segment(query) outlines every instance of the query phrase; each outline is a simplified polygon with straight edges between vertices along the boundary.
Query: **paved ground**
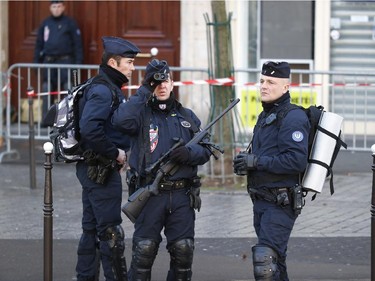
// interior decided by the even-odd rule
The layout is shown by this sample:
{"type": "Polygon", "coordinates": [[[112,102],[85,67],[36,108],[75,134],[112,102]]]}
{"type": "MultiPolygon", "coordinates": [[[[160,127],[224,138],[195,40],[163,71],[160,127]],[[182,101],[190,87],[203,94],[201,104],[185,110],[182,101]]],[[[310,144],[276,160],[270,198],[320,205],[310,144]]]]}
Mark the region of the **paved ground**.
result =
{"type": "MultiPolygon", "coordinates": [[[[371,153],[345,153],[340,154],[335,166],[335,195],[329,196],[328,182],[315,201],[307,200],[306,205],[296,223],[288,249],[288,263],[291,280],[348,280],[369,281],[371,272],[370,266],[371,260],[370,246],[371,242],[371,218],[370,213],[372,188],[371,153]]],[[[20,149],[21,160],[6,160],[0,166],[0,281],[16,281],[20,280],[41,281],[43,276],[43,237],[44,219],[43,212],[45,171],[43,167],[44,155],[41,146],[37,146],[36,152],[37,158],[36,172],[37,188],[32,190],[29,186],[28,150],[20,149]]],[[[196,230],[196,250],[194,266],[194,280],[208,281],[213,280],[217,281],[252,280],[251,247],[256,241],[252,225],[251,201],[245,191],[215,191],[203,190],[202,195],[203,204],[201,212],[197,213],[196,230]]],[[[54,281],[74,280],[74,270],[77,244],[80,233],[80,188],[76,178],[74,165],[54,164],[52,171],[53,179],[53,193],[54,281]]],[[[164,280],[168,265],[168,257],[163,243],[153,270],[153,280],[164,280]]],[[[124,215],[123,226],[126,232],[126,241],[129,249],[131,244],[132,224],[124,215]]],[[[127,260],[130,261],[130,251],[127,250],[127,260]]],[[[128,195],[124,190],[124,201],[128,195]]]]}

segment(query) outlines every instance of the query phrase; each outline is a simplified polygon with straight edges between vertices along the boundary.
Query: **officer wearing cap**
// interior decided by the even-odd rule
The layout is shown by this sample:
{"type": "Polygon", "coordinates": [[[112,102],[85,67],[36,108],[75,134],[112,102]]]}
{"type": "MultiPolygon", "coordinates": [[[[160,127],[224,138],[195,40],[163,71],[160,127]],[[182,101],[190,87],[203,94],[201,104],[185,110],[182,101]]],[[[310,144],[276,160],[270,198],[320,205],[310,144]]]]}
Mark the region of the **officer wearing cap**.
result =
{"type": "Polygon", "coordinates": [[[240,153],[234,158],[233,163],[234,172],[239,175],[247,175],[247,188],[253,203],[254,226],[258,239],[257,244],[252,247],[254,276],[256,280],[271,280],[285,281],[289,280],[287,272],[286,261],[287,244],[296,219],[298,215],[293,208],[292,188],[300,183],[300,173],[304,171],[307,165],[308,155],[308,142],[310,126],[307,116],[302,109],[290,106],[289,80],[290,74],[290,65],[286,62],[276,62],[268,61],[262,67],[260,82],[260,97],[263,109],[259,116],[253,132],[253,137],[246,151],[240,153]]]}
{"type": "MultiPolygon", "coordinates": [[[[158,187],[159,195],[151,196],[135,222],[135,230],[133,234],[133,250],[131,264],[128,275],[130,281],[146,281],[151,280],[151,270],[162,238],[161,233],[163,227],[167,242],[167,248],[170,255],[170,266],[166,281],[186,281],[191,280],[194,245],[195,209],[199,211],[201,203],[199,195],[200,180],[197,174],[198,165],[202,165],[208,161],[211,154],[209,149],[199,144],[194,144],[187,146],[180,146],[172,151],[168,159],[177,164],[176,172],[164,176],[158,187]]],[[[137,141],[133,142],[129,159],[129,165],[134,175],[137,175],[136,188],[145,187],[154,181],[157,170],[145,171],[176,144],[176,140],[182,139],[185,144],[191,140],[199,129],[201,122],[191,110],[183,107],[176,99],[172,91],[173,87],[172,74],[166,61],[154,59],[148,63],[143,84],[131,98],[125,103],[120,105],[113,115],[113,122],[118,129],[134,137],[137,141]]]]}
{"type": "MultiPolygon", "coordinates": [[[[79,28],[75,20],[69,17],[64,14],[65,8],[64,1],[50,1],[50,11],[51,15],[44,20],[38,28],[36,41],[35,45],[33,63],[57,64],[83,64],[83,53],[81,33],[79,28]]],[[[58,69],[50,69],[50,73],[47,69],[43,69],[42,91],[45,93],[51,91],[66,90],[70,87],[67,69],[60,69],[60,77],[58,77],[58,69]]],[[[50,105],[53,104],[54,96],[46,95],[42,97],[43,103],[43,116],[45,115],[50,105]]]]}
{"type": "Polygon", "coordinates": [[[82,233],[77,252],[78,256],[76,268],[78,281],[96,280],[98,271],[97,254],[97,248],[99,253],[106,281],[127,280],[127,268],[124,253],[125,246],[124,241],[124,232],[121,226],[122,183],[120,172],[121,167],[126,163],[126,153],[130,147],[130,141],[128,137],[114,128],[111,122],[112,115],[124,98],[121,88],[127,82],[135,69],[134,64],[135,57],[140,51],[134,44],[122,38],[107,36],[102,38],[104,51],[102,57],[102,62],[99,68],[99,73],[85,90],[83,96],[79,101],[79,115],[80,141],[85,160],[77,163],[76,168],[76,174],[82,186],[82,202],[83,206],[82,225],[82,233]]]}

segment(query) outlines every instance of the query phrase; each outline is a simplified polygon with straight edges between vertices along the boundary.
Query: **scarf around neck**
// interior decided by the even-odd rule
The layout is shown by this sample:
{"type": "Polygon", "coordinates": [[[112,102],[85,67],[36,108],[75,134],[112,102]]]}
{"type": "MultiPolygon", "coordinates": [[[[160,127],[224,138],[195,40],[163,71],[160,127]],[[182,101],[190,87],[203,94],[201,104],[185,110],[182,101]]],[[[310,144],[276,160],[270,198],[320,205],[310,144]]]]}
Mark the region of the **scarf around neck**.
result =
{"type": "Polygon", "coordinates": [[[262,106],[264,111],[267,112],[271,111],[274,107],[276,107],[281,103],[289,99],[290,99],[290,94],[288,90],[286,93],[281,96],[281,97],[274,101],[270,103],[268,103],[262,102],[262,106]]]}

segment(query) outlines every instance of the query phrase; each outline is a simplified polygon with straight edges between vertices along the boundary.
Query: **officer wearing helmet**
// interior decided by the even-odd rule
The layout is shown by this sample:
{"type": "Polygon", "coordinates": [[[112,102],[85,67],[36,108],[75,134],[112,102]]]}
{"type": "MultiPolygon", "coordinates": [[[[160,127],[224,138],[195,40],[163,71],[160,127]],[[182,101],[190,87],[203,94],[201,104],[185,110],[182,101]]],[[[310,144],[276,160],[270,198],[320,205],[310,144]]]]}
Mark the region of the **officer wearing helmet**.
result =
{"type": "Polygon", "coordinates": [[[79,114],[80,142],[84,153],[85,161],[78,162],[76,166],[76,174],[82,186],[82,233],[77,252],[78,256],[76,268],[78,281],[95,281],[98,270],[97,257],[97,246],[99,249],[100,257],[106,281],[118,280],[123,281],[127,280],[127,270],[124,253],[125,247],[124,232],[121,226],[122,183],[120,172],[121,166],[126,163],[126,153],[130,147],[130,141],[128,137],[114,128],[111,122],[113,112],[124,98],[121,88],[127,82],[135,69],[134,64],[135,57],[140,51],[134,44],[122,38],[107,36],[102,37],[104,51],[102,57],[102,62],[99,69],[99,73],[85,90],[83,95],[79,100],[79,114]]]}
{"type": "MultiPolygon", "coordinates": [[[[158,185],[159,195],[151,196],[135,222],[135,230],[133,234],[133,248],[132,259],[128,276],[131,281],[142,281],[151,280],[151,271],[162,238],[161,233],[163,227],[167,242],[167,249],[170,255],[170,266],[167,277],[168,281],[178,280],[183,281],[191,280],[194,245],[195,209],[199,211],[201,203],[199,195],[200,180],[197,174],[197,167],[204,164],[209,160],[211,153],[209,149],[199,144],[194,144],[187,147],[181,146],[171,152],[169,159],[178,165],[178,170],[170,176],[165,176],[158,185]]],[[[146,172],[147,168],[154,163],[161,157],[175,144],[177,139],[181,139],[187,144],[199,129],[201,122],[191,110],[183,107],[174,97],[172,74],[166,61],[154,59],[147,64],[143,84],[132,97],[115,111],[113,118],[113,125],[121,131],[134,137],[128,164],[137,176],[136,188],[145,187],[153,182],[156,171],[146,172]]]]}
{"type": "Polygon", "coordinates": [[[286,264],[287,248],[288,241],[296,219],[298,215],[293,208],[293,188],[300,183],[300,173],[304,171],[307,165],[308,155],[308,144],[310,124],[306,114],[301,108],[286,111],[290,104],[289,82],[290,72],[290,65],[286,62],[270,62],[263,64],[260,80],[260,91],[263,110],[259,116],[253,132],[253,138],[249,145],[249,151],[241,152],[233,159],[234,172],[239,175],[247,175],[247,188],[253,203],[254,226],[258,239],[257,244],[252,247],[253,255],[254,280],[271,281],[289,281],[286,264]],[[279,119],[282,112],[287,112],[281,123],[279,119]]]}

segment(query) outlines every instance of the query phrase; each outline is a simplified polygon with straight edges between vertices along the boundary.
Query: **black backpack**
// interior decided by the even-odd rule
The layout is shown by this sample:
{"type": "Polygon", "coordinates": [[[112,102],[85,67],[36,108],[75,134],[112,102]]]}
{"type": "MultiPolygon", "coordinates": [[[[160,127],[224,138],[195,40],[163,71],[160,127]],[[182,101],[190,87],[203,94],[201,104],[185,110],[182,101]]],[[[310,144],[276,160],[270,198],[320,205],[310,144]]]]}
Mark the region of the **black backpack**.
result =
{"type": "Polygon", "coordinates": [[[79,116],[79,100],[83,95],[86,87],[92,84],[105,84],[111,89],[113,102],[112,103],[112,107],[119,104],[119,101],[116,92],[111,84],[101,75],[97,75],[78,85],[69,90],[67,96],[65,97],[59,102],[50,108],[46,116],[54,116],[54,121],[50,135],[50,139],[54,146],[54,157],[56,162],[60,162],[62,161],[66,163],[76,162],[84,159],[80,143],[79,116]]]}
{"type": "MultiPolygon", "coordinates": [[[[277,114],[278,126],[280,126],[283,119],[289,111],[298,108],[303,110],[307,116],[311,126],[310,129],[308,144],[308,153],[309,157],[308,159],[308,163],[314,163],[322,166],[327,169],[327,173],[326,177],[330,177],[330,188],[331,196],[334,192],[333,179],[333,175],[332,168],[341,147],[347,149],[347,145],[341,138],[341,129],[338,136],[337,136],[321,127],[319,124],[320,119],[324,111],[324,107],[320,105],[321,106],[312,105],[307,108],[294,104],[290,104],[285,107],[277,114]],[[336,140],[336,145],[329,165],[323,162],[311,159],[311,153],[315,137],[318,131],[320,131],[336,140]]],[[[302,180],[304,173],[300,175],[301,180],[302,180]]],[[[314,195],[313,199],[316,197],[314,195]]]]}

